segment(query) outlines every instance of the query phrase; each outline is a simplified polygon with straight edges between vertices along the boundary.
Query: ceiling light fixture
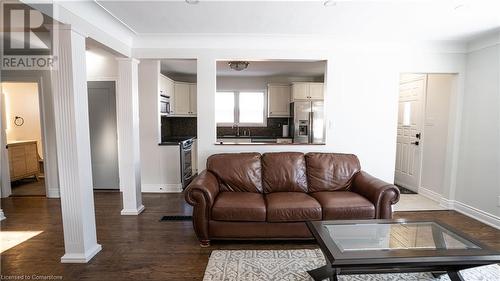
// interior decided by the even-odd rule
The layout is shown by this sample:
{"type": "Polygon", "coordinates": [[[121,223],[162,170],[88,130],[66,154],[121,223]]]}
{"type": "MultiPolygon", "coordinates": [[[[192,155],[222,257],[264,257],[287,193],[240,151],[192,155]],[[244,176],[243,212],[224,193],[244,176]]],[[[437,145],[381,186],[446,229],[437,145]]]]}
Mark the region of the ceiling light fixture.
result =
{"type": "Polygon", "coordinates": [[[230,68],[236,71],[241,71],[247,69],[249,62],[247,61],[229,61],[228,64],[230,68]]]}
{"type": "Polygon", "coordinates": [[[335,6],[337,5],[337,1],[329,0],[325,0],[323,3],[324,6],[326,7],[335,6]]]}
{"type": "Polygon", "coordinates": [[[193,4],[194,5],[199,3],[199,0],[186,0],[184,1],[188,4],[193,4]]]}

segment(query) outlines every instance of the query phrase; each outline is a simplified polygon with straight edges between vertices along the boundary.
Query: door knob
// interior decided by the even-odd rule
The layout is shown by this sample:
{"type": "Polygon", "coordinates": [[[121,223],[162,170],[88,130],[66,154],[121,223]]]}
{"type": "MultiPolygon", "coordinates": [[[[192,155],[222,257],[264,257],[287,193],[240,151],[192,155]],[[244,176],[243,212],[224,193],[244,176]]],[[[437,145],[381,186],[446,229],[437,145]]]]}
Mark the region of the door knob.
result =
{"type": "Polygon", "coordinates": [[[418,133],[414,136],[418,139],[421,139],[421,133],[418,133]]]}
{"type": "Polygon", "coordinates": [[[411,142],[411,144],[413,144],[417,146],[419,145],[419,141],[414,141],[416,142],[411,142]]]}

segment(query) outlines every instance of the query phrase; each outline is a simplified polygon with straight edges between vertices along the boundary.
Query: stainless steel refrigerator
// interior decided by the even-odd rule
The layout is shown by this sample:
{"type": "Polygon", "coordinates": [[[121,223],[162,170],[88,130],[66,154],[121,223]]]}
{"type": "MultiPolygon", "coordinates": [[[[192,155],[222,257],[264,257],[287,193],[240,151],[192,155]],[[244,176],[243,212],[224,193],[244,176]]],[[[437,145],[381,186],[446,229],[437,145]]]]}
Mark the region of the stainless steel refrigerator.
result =
{"type": "Polygon", "coordinates": [[[325,144],[325,129],[324,106],[324,101],[297,101],[292,103],[291,104],[291,111],[292,120],[291,133],[294,143],[325,144]]]}

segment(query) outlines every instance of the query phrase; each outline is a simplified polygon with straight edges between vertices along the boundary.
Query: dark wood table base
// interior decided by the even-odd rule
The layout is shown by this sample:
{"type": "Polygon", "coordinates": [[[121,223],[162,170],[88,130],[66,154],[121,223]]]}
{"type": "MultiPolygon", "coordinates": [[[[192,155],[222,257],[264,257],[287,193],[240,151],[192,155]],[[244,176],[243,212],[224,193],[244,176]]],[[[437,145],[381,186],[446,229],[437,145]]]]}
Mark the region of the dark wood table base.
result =
{"type": "Polygon", "coordinates": [[[465,281],[461,276],[459,271],[473,267],[477,266],[470,266],[458,268],[448,269],[445,271],[440,270],[436,270],[436,268],[430,268],[427,270],[424,268],[414,268],[416,269],[407,268],[399,270],[389,269],[375,269],[372,271],[354,271],[356,272],[350,270],[344,271],[340,268],[335,268],[326,264],[325,266],[312,270],[306,272],[316,281],[321,281],[325,280],[338,281],[338,275],[361,274],[381,274],[400,273],[423,272],[431,272],[433,276],[437,278],[442,275],[447,274],[451,281],[465,281]]]}

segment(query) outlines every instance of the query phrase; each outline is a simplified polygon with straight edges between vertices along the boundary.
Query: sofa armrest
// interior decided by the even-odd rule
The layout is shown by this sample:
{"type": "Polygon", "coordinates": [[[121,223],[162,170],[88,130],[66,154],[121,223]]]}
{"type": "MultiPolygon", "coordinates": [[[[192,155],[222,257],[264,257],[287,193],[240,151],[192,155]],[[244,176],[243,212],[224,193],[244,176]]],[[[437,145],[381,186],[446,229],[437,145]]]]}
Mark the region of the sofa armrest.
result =
{"type": "Polygon", "coordinates": [[[210,213],[215,200],[219,192],[219,184],[216,176],[212,173],[205,170],[196,177],[189,185],[185,191],[185,198],[186,202],[193,206],[193,227],[202,245],[208,245],[209,238],[208,235],[208,223],[211,217],[210,213]]]}
{"type": "Polygon", "coordinates": [[[207,206],[211,207],[213,204],[215,199],[219,192],[219,184],[215,175],[210,172],[205,170],[201,173],[190,183],[185,192],[185,199],[190,205],[195,206],[202,202],[199,201],[205,199],[207,206]],[[201,193],[202,197],[196,195],[198,192],[201,193]]]}
{"type": "Polygon", "coordinates": [[[392,219],[392,205],[399,201],[400,193],[399,189],[395,185],[387,183],[379,179],[372,176],[364,171],[359,171],[354,177],[351,191],[359,194],[366,198],[374,204],[376,212],[376,219],[392,219]]]}

